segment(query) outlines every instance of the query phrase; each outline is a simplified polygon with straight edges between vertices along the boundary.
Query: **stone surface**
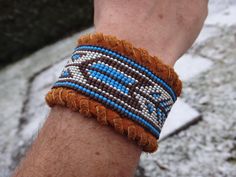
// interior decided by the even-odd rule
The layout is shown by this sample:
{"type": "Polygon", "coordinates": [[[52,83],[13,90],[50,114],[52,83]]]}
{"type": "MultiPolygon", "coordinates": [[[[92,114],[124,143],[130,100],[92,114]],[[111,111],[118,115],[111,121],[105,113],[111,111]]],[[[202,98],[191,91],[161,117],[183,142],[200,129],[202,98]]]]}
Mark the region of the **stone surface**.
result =
{"type": "Polygon", "coordinates": [[[236,49],[235,51],[236,44],[235,40],[231,40],[235,33],[236,26],[232,26],[225,31],[218,37],[211,39],[207,42],[205,46],[201,46],[203,51],[208,51],[223,43],[222,50],[226,51],[220,58],[216,52],[211,55],[212,60],[214,64],[211,69],[206,71],[184,84],[182,99],[184,100],[200,112],[203,120],[185,130],[180,132],[169,138],[159,144],[159,150],[153,154],[142,154],[142,155],[136,177],[152,177],[156,176],[161,177],[174,177],[179,176],[184,177],[195,176],[236,177],[236,114],[235,110],[236,104],[236,71],[236,49]],[[213,58],[215,57],[219,58],[216,60],[213,58]]]}
{"type": "Polygon", "coordinates": [[[209,59],[213,61],[214,60],[222,60],[222,58],[224,58],[231,52],[232,44],[234,44],[236,38],[235,37],[235,33],[230,34],[232,35],[226,35],[229,33],[225,28],[219,36],[220,37],[212,38],[212,39],[207,41],[205,45],[206,47],[200,47],[198,50],[199,55],[204,56],[204,57],[209,59]],[[219,38],[221,38],[220,42],[219,39],[219,38]]]}
{"type": "MultiPolygon", "coordinates": [[[[27,120],[28,112],[28,103],[32,101],[30,97],[31,87],[33,87],[32,83],[35,77],[55,64],[70,54],[74,47],[77,39],[81,34],[90,32],[93,29],[89,29],[81,33],[78,33],[66,39],[60,41],[50,46],[45,47],[37,52],[13,65],[9,66],[5,68],[0,71],[0,82],[2,83],[0,86],[0,95],[1,99],[0,104],[0,110],[4,110],[0,114],[0,177],[4,176],[8,176],[11,169],[13,163],[13,158],[14,153],[17,154],[21,146],[28,143],[23,139],[25,139],[21,134],[23,127],[28,124],[27,120]]],[[[17,159],[14,160],[17,162],[17,159]]]]}
{"type": "Polygon", "coordinates": [[[224,27],[219,27],[215,25],[209,25],[205,23],[205,24],[199,35],[193,45],[193,49],[196,46],[202,45],[206,42],[205,41],[210,39],[211,38],[219,36],[221,33],[222,35],[222,28],[224,27]]]}
{"type": "Polygon", "coordinates": [[[235,24],[236,20],[236,4],[234,1],[234,4],[233,4],[227,8],[218,13],[214,15],[210,15],[206,20],[206,24],[211,25],[226,26],[230,26],[235,24]]]}
{"type": "Polygon", "coordinates": [[[197,55],[191,55],[187,54],[183,56],[176,62],[176,63],[174,67],[179,76],[182,81],[186,81],[194,77],[195,76],[199,75],[200,73],[205,71],[209,69],[212,65],[213,64],[210,60],[197,55]]]}
{"type": "Polygon", "coordinates": [[[170,136],[184,129],[200,120],[200,116],[199,112],[194,109],[183,101],[183,100],[179,98],[174,105],[171,110],[168,116],[162,129],[160,137],[159,142],[162,141],[169,136],[170,136]]]}
{"type": "MultiPolygon", "coordinates": [[[[225,1],[217,0],[210,0],[209,2],[208,9],[209,13],[208,14],[208,18],[216,15],[225,11],[231,7],[231,6],[236,4],[236,1],[234,0],[223,0],[225,1]]],[[[219,21],[221,20],[220,18],[219,21]]]]}

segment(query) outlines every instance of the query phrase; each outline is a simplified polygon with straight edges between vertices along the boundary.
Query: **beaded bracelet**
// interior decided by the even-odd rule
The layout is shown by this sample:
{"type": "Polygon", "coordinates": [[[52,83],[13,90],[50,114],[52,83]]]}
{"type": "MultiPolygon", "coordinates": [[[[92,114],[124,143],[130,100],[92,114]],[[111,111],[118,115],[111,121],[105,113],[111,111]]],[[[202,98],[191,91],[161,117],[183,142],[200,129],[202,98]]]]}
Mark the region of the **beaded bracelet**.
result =
{"type": "Polygon", "coordinates": [[[87,117],[93,117],[97,119],[99,123],[112,126],[118,132],[125,135],[130,139],[133,140],[147,152],[154,152],[157,148],[157,141],[166,118],[172,106],[181,92],[182,85],[177,75],[172,68],[164,64],[156,57],[150,56],[146,50],[133,47],[129,42],[107,35],[99,33],[84,36],[78,41],[78,45],[62,72],[58,80],[53,86],[51,91],[47,94],[46,99],[49,106],[61,105],[69,108],[82,114],[87,117]]]}

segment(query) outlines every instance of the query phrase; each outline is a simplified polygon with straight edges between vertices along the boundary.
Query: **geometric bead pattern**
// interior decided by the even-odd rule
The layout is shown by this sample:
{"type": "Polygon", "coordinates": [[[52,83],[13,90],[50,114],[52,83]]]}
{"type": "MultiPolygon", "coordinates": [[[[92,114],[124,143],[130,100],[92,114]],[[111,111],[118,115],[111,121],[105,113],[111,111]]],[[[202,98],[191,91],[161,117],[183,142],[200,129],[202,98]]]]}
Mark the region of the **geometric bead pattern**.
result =
{"type": "Polygon", "coordinates": [[[115,51],[110,50],[103,47],[87,45],[83,45],[77,47],[63,70],[57,82],[53,86],[53,88],[60,87],[64,87],[73,89],[90,97],[101,103],[105,106],[118,112],[123,116],[132,120],[139,124],[151,133],[157,138],[159,137],[161,129],[170,110],[176,99],[176,95],[171,87],[163,80],[156,75],[146,67],[138,63],[133,59],[125,56],[115,51]]]}

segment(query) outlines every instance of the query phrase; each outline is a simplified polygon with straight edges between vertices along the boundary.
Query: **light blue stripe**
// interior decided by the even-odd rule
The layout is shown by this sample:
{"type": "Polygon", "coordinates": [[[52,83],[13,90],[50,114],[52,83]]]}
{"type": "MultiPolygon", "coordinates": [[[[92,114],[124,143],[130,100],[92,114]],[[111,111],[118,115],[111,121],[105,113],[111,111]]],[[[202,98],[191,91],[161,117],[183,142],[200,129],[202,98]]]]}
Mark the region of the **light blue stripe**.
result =
{"type": "Polygon", "coordinates": [[[80,55],[76,53],[77,54],[74,54],[70,57],[74,60],[76,60],[80,58],[80,55]]]}
{"type": "Polygon", "coordinates": [[[155,110],[154,109],[153,105],[149,104],[147,104],[147,109],[148,107],[149,114],[153,114],[151,113],[155,110]]]}
{"type": "Polygon", "coordinates": [[[116,103],[105,97],[99,94],[81,86],[70,82],[58,82],[53,85],[55,86],[65,86],[75,88],[79,90],[89,94],[91,96],[101,100],[105,102],[109,105],[117,109],[129,117],[133,120],[138,122],[150,130],[154,135],[154,136],[158,138],[160,134],[161,133],[149,123],[139,116],[129,111],[116,103]]]}
{"type": "Polygon", "coordinates": [[[61,75],[63,77],[68,77],[69,75],[68,71],[63,71],[61,75]]]}
{"type": "Polygon", "coordinates": [[[97,64],[94,64],[90,67],[95,68],[96,68],[104,72],[105,72],[110,75],[118,79],[127,84],[131,84],[135,83],[135,80],[126,76],[122,73],[116,70],[111,67],[108,66],[104,64],[99,63],[95,63],[97,64]]]}
{"type": "Polygon", "coordinates": [[[128,94],[129,91],[128,90],[126,87],[113,79],[103,74],[96,71],[90,70],[89,71],[91,74],[91,76],[97,79],[99,79],[104,82],[108,84],[109,85],[111,85],[121,91],[127,94],[128,94]]]}
{"type": "Polygon", "coordinates": [[[156,99],[158,99],[161,95],[161,93],[152,93],[152,96],[156,99]]]}
{"type": "Polygon", "coordinates": [[[174,102],[176,99],[176,95],[170,86],[164,81],[151,72],[151,71],[144,67],[136,63],[128,58],[125,57],[117,53],[107,49],[99,47],[92,46],[88,46],[84,45],[85,46],[80,46],[74,49],[77,50],[82,49],[97,50],[105,53],[109,55],[111,55],[118,58],[119,59],[123,60],[137,68],[143,71],[153,79],[157,82],[161,83],[171,94],[173,98],[174,102]]]}

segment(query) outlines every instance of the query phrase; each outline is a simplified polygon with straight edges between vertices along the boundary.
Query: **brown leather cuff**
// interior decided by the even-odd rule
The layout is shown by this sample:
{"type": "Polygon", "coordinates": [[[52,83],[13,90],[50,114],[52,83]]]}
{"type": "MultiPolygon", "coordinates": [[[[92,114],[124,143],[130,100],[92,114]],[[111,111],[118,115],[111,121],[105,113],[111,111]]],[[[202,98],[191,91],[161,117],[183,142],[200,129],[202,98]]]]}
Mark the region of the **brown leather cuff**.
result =
{"type": "MultiPolygon", "coordinates": [[[[135,141],[145,152],[152,152],[156,151],[157,147],[157,138],[147,129],[140,124],[121,114],[116,110],[111,107],[105,105],[101,102],[97,100],[92,97],[72,88],[58,85],[53,87],[51,91],[48,92],[46,99],[47,104],[51,107],[58,105],[67,107],[72,110],[77,111],[86,117],[91,117],[96,118],[99,123],[103,125],[108,125],[114,128],[117,132],[126,136],[131,140],[135,141]]],[[[100,33],[95,33],[97,34],[88,35],[81,37],[78,42],[78,46],[86,45],[90,45],[103,47],[119,53],[120,54],[133,59],[139,64],[146,67],[161,79],[165,82],[174,90],[175,96],[179,96],[181,92],[182,85],[177,75],[172,68],[164,64],[156,57],[150,56],[146,50],[138,48],[133,47],[129,42],[123,40],[119,40],[112,36],[107,36],[100,33]]]]}

